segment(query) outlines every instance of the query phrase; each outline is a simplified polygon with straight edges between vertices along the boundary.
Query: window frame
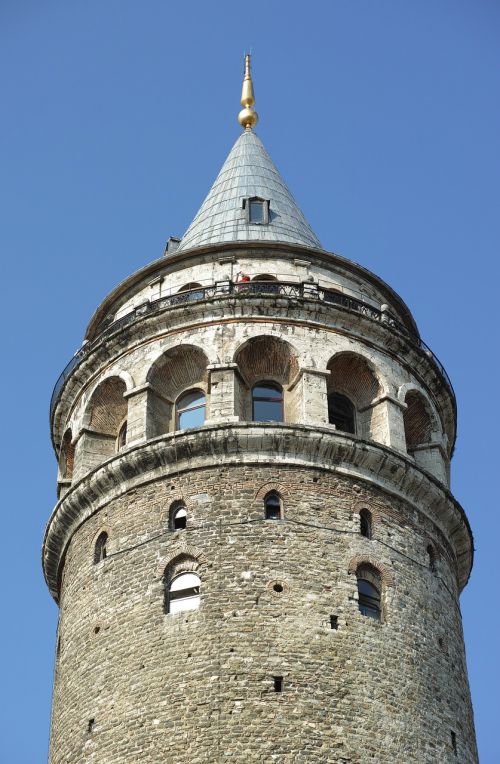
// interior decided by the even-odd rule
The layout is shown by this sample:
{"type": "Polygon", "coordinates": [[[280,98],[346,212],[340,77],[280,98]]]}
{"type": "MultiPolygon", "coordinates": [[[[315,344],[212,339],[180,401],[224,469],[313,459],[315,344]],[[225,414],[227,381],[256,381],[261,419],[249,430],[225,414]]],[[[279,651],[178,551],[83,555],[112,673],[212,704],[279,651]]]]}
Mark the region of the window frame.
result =
{"type": "Polygon", "coordinates": [[[275,522],[283,519],[283,502],[282,498],[278,492],[273,490],[273,491],[268,492],[264,498],[264,519],[275,522]],[[278,516],[270,517],[268,511],[268,499],[276,499],[279,510],[278,511],[278,516]]]}
{"type": "Polygon", "coordinates": [[[284,391],[283,386],[277,382],[268,380],[264,380],[254,383],[251,388],[252,416],[252,422],[266,422],[270,423],[275,422],[285,422],[284,391]],[[264,420],[255,418],[255,401],[260,402],[276,402],[281,404],[281,419],[270,419],[264,420]],[[280,393],[280,397],[266,396],[255,396],[254,390],[259,387],[267,387],[280,393]]]}
{"type": "Polygon", "coordinates": [[[182,570],[168,580],[166,589],[167,611],[168,614],[176,615],[178,613],[184,613],[199,609],[201,602],[201,579],[197,572],[193,570],[182,570]],[[180,579],[186,576],[193,576],[199,581],[198,585],[187,587],[183,589],[173,589],[176,594],[172,598],[172,586],[180,579]],[[196,607],[191,607],[172,610],[171,603],[179,600],[192,601],[197,600],[196,607]],[[192,590],[194,593],[186,596],[185,592],[191,592],[192,590]]]}
{"type": "Polygon", "coordinates": [[[250,225],[264,226],[269,224],[270,216],[270,200],[255,196],[251,197],[246,197],[243,201],[242,206],[245,211],[246,223],[250,225]],[[251,212],[252,204],[260,203],[262,207],[262,220],[258,221],[252,219],[251,212]]]}
{"type": "Polygon", "coordinates": [[[183,391],[177,398],[175,402],[175,430],[192,429],[189,427],[181,427],[181,416],[185,413],[204,408],[203,424],[199,425],[195,425],[195,427],[204,426],[206,419],[207,396],[205,390],[195,387],[183,391]],[[182,399],[192,393],[200,393],[200,397],[203,396],[203,404],[192,405],[184,407],[180,410],[179,408],[179,404],[182,399]]]}

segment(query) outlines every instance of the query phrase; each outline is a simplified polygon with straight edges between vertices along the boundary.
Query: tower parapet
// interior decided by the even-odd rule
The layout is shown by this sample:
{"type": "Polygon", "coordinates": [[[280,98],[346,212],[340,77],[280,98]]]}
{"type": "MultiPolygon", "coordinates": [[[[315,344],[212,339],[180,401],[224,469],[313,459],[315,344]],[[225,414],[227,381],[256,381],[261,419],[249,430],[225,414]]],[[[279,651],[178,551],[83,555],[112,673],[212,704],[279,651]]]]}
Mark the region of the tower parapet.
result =
{"type": "Polygon", "coordinates": [[[456,433],[456,405],[452,385],[439,361],[422,341],[411,313],[398,295],[372,272],[323,249],[257,136],[245,128],[179,246],[117,286],[91,319],[84,346],[58,381],[51,405],[52,438],[59,458],[59,500],[47,527],[43,555],[47,584],[61,606],[50,763],[100,761],[115,764],[210,761],[406,762],[477,762],[458,599],[471,571],[473,548],[467,517],[449,491],[450,464],[456,433]]]}

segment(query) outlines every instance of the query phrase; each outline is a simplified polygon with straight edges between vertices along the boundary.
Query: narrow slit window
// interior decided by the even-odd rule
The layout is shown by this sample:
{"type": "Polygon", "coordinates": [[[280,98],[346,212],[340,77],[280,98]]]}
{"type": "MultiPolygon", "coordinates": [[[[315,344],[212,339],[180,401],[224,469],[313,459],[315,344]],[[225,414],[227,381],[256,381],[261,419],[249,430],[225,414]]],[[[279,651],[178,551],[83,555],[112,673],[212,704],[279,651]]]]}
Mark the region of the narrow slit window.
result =
{"type": "Polygon", "coordinates": [[[360,534],[368,539],[372,539],[372,519],[370,511],[366,509],[362,509],[360,513],[360,534]]]}
{"type": "Polygon", "coordinates": [[[274,492],[267,495],[264,502],[265,506],[265,520],[280,520],[282,516],[282,510],[280,496],[274,492]]]}
{"type": "Polygon", "coordinates": [[[338,616],[334,615],[330,615],[330,628],[333,630],[338,630],[338,616]]]}
{"type": "Polygon", "coordinates": [[[455,756],[457,756],[458,752],[457,745],[457,737],[455,732],[451,730],[451,743],[453,751],[455,756]]]}
{"type": "Polygon", "coordinates": [[[102,532],[98,537],[95,544],[94,551],[94,564],[97,564],[102,561],[107,557],[107,549],[108,535],[106,532],[102,532]]]}
{"type": "Polygon", "coordinates": [[[274,691],[278,693],[284,692],[283,691],[283,677],[281,676],[274,676],[273,679],[274,691]]]}

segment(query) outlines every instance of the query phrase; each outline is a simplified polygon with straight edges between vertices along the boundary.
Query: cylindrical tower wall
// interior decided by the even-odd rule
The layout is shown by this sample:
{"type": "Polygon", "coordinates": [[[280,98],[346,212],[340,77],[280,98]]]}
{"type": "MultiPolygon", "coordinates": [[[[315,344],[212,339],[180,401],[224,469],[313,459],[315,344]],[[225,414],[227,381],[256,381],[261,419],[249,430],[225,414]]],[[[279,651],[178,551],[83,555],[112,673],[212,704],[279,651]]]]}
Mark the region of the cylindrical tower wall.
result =
{"type": "Polygon", "coordinates": [[[189,470],[165,469],[165,476],[147,482],[138,474],[134,487],[108,502],[104,492],[98,509],[73,533],[64,564],[50,764],[81,761],[132,762],[263,761],[430,762],[477,762],[465,665],[453,550],[427,513],[367,481],[312,466],[273,464],[265,428],[261,429],[263,463],[223,465],[199,466],[195,455],[189,470]],[[194,612],[165,614],[165,570],[180,557],[201,577],[201,606],[194,612]],[[383,622],[364,617],[359,611],[355,568],[367,562],[381,571],[383,622]],[[270,490],[278,491],[283,501],[283,519],[265,520],[263,499],[270,490]],[[181,499],[187,508],[187,527],[173,532],[169,527],[169,507],[181,499]],[[94,562],[95,541],[104,530],[109,535],[107,558],[94,562]],[[360,509],[373,513],[372,539],[360,535],[360,509]],[[428,544],[436,550],[436,570],[429,568],[428,544]],[[283,677],[283,693],[274,692],[274,677],[283,677]],[[456,734],[457,756],[452,749],[451,733],[456,734]]]}

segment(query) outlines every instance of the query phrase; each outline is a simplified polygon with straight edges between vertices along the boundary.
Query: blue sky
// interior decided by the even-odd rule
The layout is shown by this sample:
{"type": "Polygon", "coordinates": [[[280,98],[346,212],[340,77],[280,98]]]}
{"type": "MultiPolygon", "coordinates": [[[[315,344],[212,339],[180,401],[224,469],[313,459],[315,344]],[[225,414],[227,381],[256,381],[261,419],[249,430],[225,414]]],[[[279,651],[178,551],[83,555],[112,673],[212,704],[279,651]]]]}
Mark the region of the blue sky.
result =
{"type": "Polygon", "coordinates": [[[57,610],[44,586],[39,559],[44,525],[55,502],[56,465],[48,433],[48,402],[57,375],[81,343],[87,321],[105,294],[132,271],[161,256],[167,237],[184,233],[237,136],[243,52],[253,49],[259,134],[324,246],[370,268],[392,285],[412,308],[423,337],[444,363],[455,387],[459,406],[458,441],[453,466],[453,491],[467,510],[475,535],[476,565],[461,601],[481,763],[500,762],[498,735],[498,611],[495,560],[498,503],[494,491],[498,418],[493,404],[498,378],[497,348],[499,208],[499,70],[500,6],[496,0],[368,0],[215,2],[106,0],[2,0],[0,7],[0,69],[3,73],[0,154],[0,239],[3,279],[3,456],[4,620],[0,637],[3,659],[0,760],[14,764],[33,764],[46,759],[57,610]]]}

